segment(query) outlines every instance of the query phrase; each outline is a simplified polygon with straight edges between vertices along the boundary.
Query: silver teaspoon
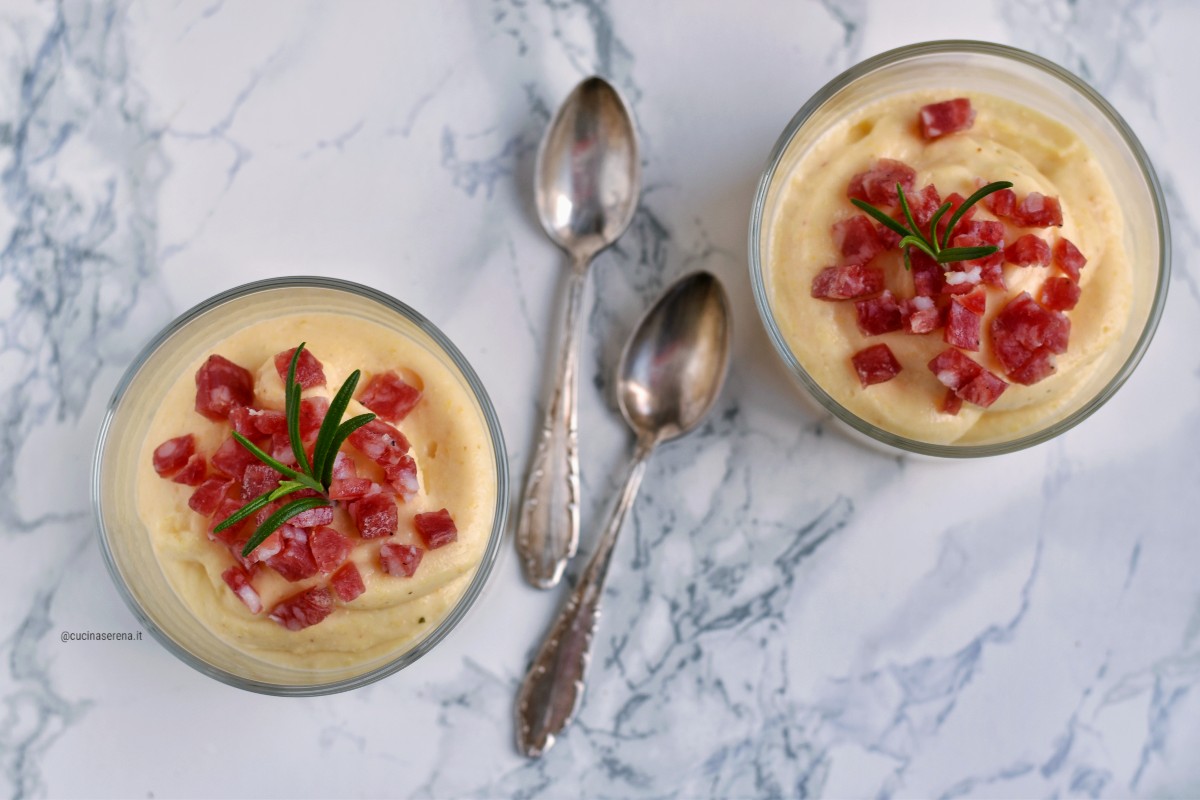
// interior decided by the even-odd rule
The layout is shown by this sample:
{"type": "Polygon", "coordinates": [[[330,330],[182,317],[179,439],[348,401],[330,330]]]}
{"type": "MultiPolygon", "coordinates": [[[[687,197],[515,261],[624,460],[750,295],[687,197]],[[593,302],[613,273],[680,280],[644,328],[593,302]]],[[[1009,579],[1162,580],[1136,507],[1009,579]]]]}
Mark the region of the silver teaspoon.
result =
{"type": "Polygon", "coordinates": [[[616,88],[600,77],[590,77],[575,88],[553,118],[539,148],[536,161],[535,200],[539,219],[548,236],[571,256],[571,264],[562,341],[560,345],[551,393],[527,476],[517,530],[516,544],[527,580],[538,588],[552,588],[560,580],[567,561],[576,553],[579,527],[579,483],[577,405],[579,320],[588,266],[597,253],[614,243],[628,227],[638,204],[641,177],[637,142],[632,115],[616,88]]]}
{"type": "Polygon", "coordinates": [[[669,288],[641,320],[623,351],[618,371],[617,397],[620,411],[636,435],[636,444],[623,489],[592,557],[532,663],[519,692],[516,707],[518,747],[525,755],[536,758],[548,750],[574,715],[582,698],[585,675],[611,555],[624,519],[637,494],[649,455],[658,444],[683,435],[697,426],[715,404],[727,371],[731,336],[729,300],[718,279],[706,271],[685,276],[669,288]]]}

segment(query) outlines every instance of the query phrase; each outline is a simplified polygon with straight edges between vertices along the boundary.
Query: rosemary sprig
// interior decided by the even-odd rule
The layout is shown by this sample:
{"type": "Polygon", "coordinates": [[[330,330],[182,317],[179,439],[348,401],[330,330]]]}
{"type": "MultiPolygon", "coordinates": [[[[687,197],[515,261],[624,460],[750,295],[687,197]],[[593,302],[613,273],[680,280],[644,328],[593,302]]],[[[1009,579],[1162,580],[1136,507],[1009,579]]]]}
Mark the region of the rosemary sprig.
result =
{"type": "Polygon", "coordinates": [[[998,246],[988,246],[949,248],[949,241],[957,224],[971,207],[990,194],[1014,186],[1011,182],[1000,181],[990,183],[980,188],[964,201],[950,218],[941,241],[938,240],[937,229],[938,222],[952,207],[950,202],[943,203],[930,218],[928,234],[921,231],[913,216],[902,186],[898,182],[896,186],[900,208],[909,227],[903,225],[881,210],[857,198],[850,198],[853,204],[901,237],[899,244],[903,252],[906,271],[911,269],[909,248],[915,248],[923,252],[936,262],[944,264],[952,262],[972,260],[988,256],[998,251],[998,246]]]}
{"type": "Polygon", "coordinates": [[[281,463],[236,431],[232,434],[234,439],[260,461],[284,476],[276,487],[253,499],[215,526],[215,533],[237,524],[279,499],[302,490],[315,493],[293,500],[274,511],[256,529],[243,549],[242,556],[246,557],[272,533],[289,520],[305,511],[332,504],[328,494],[337,453],[349,435],[376,418],[376,414],[368,413],[341,422],[362,373],[357,369],[348,377],[334,397],[318,432],[311,464],[304,449],[300,434],[301,387],[295,377],[298,361],[306,343],[301,343],[295,350],[289,366],[285,387],[285,409],[290,441],[299,469],[293,469],[281,463]]]}

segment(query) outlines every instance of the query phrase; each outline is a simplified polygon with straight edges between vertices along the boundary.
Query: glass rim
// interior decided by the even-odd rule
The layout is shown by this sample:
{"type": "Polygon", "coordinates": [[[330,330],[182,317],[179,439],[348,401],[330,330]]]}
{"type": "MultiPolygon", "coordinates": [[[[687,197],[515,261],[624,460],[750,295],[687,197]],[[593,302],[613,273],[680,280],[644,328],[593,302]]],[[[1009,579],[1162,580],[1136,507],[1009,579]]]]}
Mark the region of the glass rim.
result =
{"type": "Polygon", "coordinates": [[[309,697],[349,691],[380,680],[412,664],[439,644],[469,611],[482,592],[498,558],[505,535],[509,503],[509,475],[506,448],[498,416],[483,383],[460,350],[432,322],[404,302],[369,286],[341,279],[315,276],[289,276],[260,280],[233,287],[196,304],[166,325],[140,350],[118,382],[107,405],[93,453],[90,484],[91,504],[106,568],[123,601],[141,624],[161,645],[187,665],[220,682],[255,693],[278,696],[309,697]],[[470,584],[442,622],[413,648],[366,673],[341,680],[305,685],[289,685],[251,679],[212,665],[181,645],[151,619],[131,593],[110,548],[101,499],[101,469],[109,431],[124,394],[150,357],[173,335],[200,316],[228,302],[262,292],[290,288],[312,288],[344,292],[376,302],[414,324],[445,353],[464,378],[487,424],[496,472],[496,507],[487,545],[470,584]]]}
{"type": "Polygon", "coordinates": [[[1146,151],[1125,120],[1103,96],[1073,73],[1050,60],[1018,48],[985,41],[953,39],[910,44],[883,52],[856,64],[829,81],[798,110],[774,144],[756,188],[752,204],[748,238],[749,269],[756,308],[776,352],[792,374],[823,408],[854,430],[886,445],[916,454],[952,458],[973,458],[1011,453],[1048,441],[1071,429],[1102,407],[1128,379],[1148,349],[1163,312],[1168,294],[1171,258],[1171,239],[1164,195],[1158,178],[1146,151]],[[956,53],[979,54],[1020,63],[1040,70],[1064,84],[1091,103],[1117,131],[1138,167],[1153,201],[1159,244],[1157,279],[1146,322],[1132,350],[1113,378],[1081,407],[1048,427],[1014,439],[988,444],[936,444],[902,436],[867,422],[834,399],[808,375],[783,337],[767,296],[764,267],[759,250],[767,194],[789,145],[806,122],[833,97],[860,79],[889,66],[926,56],[956,53]]]}

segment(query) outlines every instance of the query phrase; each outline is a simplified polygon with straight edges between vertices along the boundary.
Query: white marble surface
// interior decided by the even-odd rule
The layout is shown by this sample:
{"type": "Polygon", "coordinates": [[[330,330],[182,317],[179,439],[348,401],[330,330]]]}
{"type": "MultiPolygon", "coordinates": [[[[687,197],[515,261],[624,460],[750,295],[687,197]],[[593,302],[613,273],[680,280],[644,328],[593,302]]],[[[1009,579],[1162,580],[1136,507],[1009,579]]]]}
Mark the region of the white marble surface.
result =
{"type": "Polygon", "coordinates": [[[0,780],[11,797],[70,796],[657,796],[1200,796],[1200,538],[1195,513],[1200,441],[1200,203],[1184,194],[1200,182],[1195,41],[1200,5],[1190,2],[673,2],[197,2],[4,5],[0,12],[0,555],[0,780]],[[492,392],[519,479],[533,438],[542,360],[564,260],[538,231],[528,205],[532,154],[550,111],[579,79],[594,71],[610,76],[632,99],[645,151],[645,205],[619,248],[600,258],[589,289],[581,421],[586,551],[630,444],[608,401],[608,376],[631,324],[663,285],[687,270],[706,267],[724,277],[736,306],[736,363],[718,414],[699,434],[656,455],[617,555],[588,695],[578,723],[545,760],[525,762],[510,744],[514,687],[558,597],[524,588],[508,546],[483,601],[439,649],[403,673],[354,693],[306,701],[254,696],[206,679],[153,643],[60,643],[61,630],[137,631],[102,565],[86,493],[92,442],[111,389],[133,355],[171,317],[216,291],[248,280],[303,272],[365,281],[423,310],[459,344],[492,392]],[[1030,48],[1086,76],[1126,115],[1152,155],[1169,194],[1176,252],[1173,291],[1154,346],[1127,386],[1092,419],[1053,443],[1008,457],[953,464],[886,458],[851,443],[801,408],[752,308],[744,247],[752,188],[774,140],[798,105],[843,68],[894,45],[944,36],[986,38],[1030,48]]]}

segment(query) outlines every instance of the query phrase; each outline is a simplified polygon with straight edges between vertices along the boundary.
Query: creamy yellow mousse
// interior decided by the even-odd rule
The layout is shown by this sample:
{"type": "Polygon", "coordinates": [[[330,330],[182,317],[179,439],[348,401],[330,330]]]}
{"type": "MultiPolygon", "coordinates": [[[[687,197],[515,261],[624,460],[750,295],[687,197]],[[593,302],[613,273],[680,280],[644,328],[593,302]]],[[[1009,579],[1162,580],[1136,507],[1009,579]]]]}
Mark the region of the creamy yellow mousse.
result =
{"type": "MultiPolygon", "coordinates": [[[[811,377],[840,404],[869,423],[902,436],[935,444],[997,442],[1032,433],[1073,410],[1095,390],[1094,382],[1131,315],[1132,271],[1122,239],[1123,218],[1106,177],[1080,138],[1072,130],[1024,106],[992,96],[951,91],[900,93],[864,107],[833,126],[801,157],[785,180],[769,229],[767,283],[770,302],[785,340],[811,377]],[[902,161],[916,170],[915,189],[934,184],[944,198],[954,191],[967,198],[977,187],[977,180],[1012,182],[1018,199],[1034,191],[1060,199],[1064,223],[1060,229],[1006,227],[1006,243],[1027,232],[1042,236],[1050,244],[1064,235],[1086,255],[1079,304],[1067,314],[1072,324],[1068,351],[1056,357],[1057,373],[1028,387],[1013,382],[987,410],[965,402],[957,416],[939,411],[946,389],[925,365],[946,348],[942,328],[920,336],[899,331],[867,337],[857,329],[854,301],[832,302],[811,297],[813,276],[840,259],[829,229],[836,222],[860,213],[847,199],[847,184],[881,157],[902,161]],[[923,140],[917,122],[920,107],[957,97],[968,97],[976,113],[972,128],[931,141],[923,140]],[[863,388],[851,363],[851,355],[875,343],[886,343],[903,367],[895,379],[863,388]]],[[[1008,291],[989,290],[980,351],[967,356],[1004,379],[1004,370],[992,352],[989,323],[1011,298],[1025,290],[1036,299],[1045,278],[1061,273],[1054,268],[1003,266],[1008,291]]],[[[878,255],[870,264],[883,269],[886,287],[899,297],[913,297],[913,284],[897,249],[878,255]]],[[[974,219],[995,219],[980,202],[974,219]]]]}
{"type": "MultiPolygon", "coordinates": [[[[497,495],[489,434],[470,392],[436,355],[395,331],[361,319],[335,314],[306,314],[273,319],[244,328],[185,365],[158,408],[143,446],[137,474],[137,507],[163,571],[179,597],[210,630],[250,656],[292,668],[325,669],[368,663],[402,653],[434,630],[458,602],[478,568],[490,536],[497,495]],[[349,604],[335,598],[335,611],[320,623],[298,631],[288,630],[267,617],[277,602],[307,588],[328,583],[328,574],[290,583],[270,568],[260,568],[252,580],[265,609],[256,615],[224,584],[221,573],[235,563],[228,549],[208,537],[209,520],[187,506],[193,490],[155,475],[151,454],[159,442],[189,433],[195,434],[197,451],[209,456],[230,436],[231,424],[212,422],[194,411],[196,370],[214,351],[255,374],[255,407],[283,411],[283,386],[272,357],[301,343],[323,363],[327,386],[305,390],[304,396],[331,396],[354,369],[362,370],[361,388],[376,374],[392,370],[424,390],[421,401],[398,426],[411,443],[419,474],[420,493],[399,505],[397,535],[361,541],[343,504],[336,505],[333,527],[346,534],[355,545],[349,559],[357,565],[367,589],[349,604]],[[448,508],[458,528],[458,541],[426,552],[414,576],[397,578],[380,570],[378,549],[387,542],[421,545],[411,526],[414,514],[448,508]]],[[[341,450],[354,458],[360,475],[383,483],[382,470],[347,444],[341,450]]],[[[345,418],[369,411],[353,400],[345,418]]]]}

